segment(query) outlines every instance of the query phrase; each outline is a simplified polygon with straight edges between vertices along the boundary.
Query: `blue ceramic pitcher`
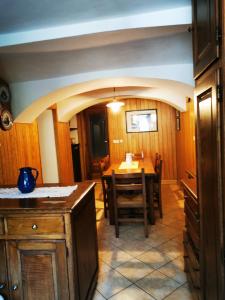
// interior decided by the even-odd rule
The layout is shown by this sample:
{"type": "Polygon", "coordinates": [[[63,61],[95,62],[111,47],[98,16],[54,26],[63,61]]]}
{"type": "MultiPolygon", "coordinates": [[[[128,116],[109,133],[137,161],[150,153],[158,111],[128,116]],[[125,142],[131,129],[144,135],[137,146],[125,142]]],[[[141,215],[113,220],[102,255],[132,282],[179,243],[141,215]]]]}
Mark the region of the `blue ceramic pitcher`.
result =
{"type": "Polygon", "coordinates": [[[23,193],[29,193],[33,191],[36,185],[36,181],[38,177],[38,173],[39,174],[37,169],[29,167],[19,168],[20,171],[18,179],[18,189],[23,193]],[[32,172],[33,171],[35,171],[36,172],[35,177],[32,172]]]}

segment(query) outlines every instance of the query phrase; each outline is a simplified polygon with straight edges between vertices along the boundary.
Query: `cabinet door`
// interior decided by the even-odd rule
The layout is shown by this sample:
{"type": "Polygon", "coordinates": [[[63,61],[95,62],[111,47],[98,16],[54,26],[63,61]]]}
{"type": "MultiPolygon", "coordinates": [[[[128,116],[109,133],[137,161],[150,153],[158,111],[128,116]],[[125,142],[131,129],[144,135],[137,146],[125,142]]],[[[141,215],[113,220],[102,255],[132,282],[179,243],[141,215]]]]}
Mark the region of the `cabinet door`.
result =
{"type": "Polygon", "coordinates": [[[4,299],[8,299],[8,282],[7,269],[6,260],[7,262],[6,256],[5,243],[4,241],[0,241],[0,295],[3,296],[4,299]]]}
{"type": "Polygon", "coordinates": [[[67,274],[66,251],[65,243],[60,241],[61,242],[19,241],[9,241],[7,243],[9,263],[9,279],[11,298],[17,300],[17,299],[24,300],[44,300],[69,299],[68,290],[68,278],[67,274]]]}
{"type": "Polygon", "coordinates": [[[194,72],[195,78],[201,74],[219,55],[219,18],[218,0],[192,0],[193,8],[193,33],[194,55],[194,72]]]}
{"type": "Polygon", "coordinates": [[[223,294],[223,284],[222,280],[223,276],[223,260],[221,256],[221,249],[223,249],[222,230],[222,205],[221,186],[220,135],[220,104],[217,98],[216,88],[217,84],[218,73],[216,71],[211,73],[208,77],[203,78],[197,85],[196,99],[197,109],[197,118],[198,166],[198,179],[200,210],[201,237],[200,256],[200,264],[202,284],[202,299],[208,300],[215,299],[224,299],[223,294]]]}

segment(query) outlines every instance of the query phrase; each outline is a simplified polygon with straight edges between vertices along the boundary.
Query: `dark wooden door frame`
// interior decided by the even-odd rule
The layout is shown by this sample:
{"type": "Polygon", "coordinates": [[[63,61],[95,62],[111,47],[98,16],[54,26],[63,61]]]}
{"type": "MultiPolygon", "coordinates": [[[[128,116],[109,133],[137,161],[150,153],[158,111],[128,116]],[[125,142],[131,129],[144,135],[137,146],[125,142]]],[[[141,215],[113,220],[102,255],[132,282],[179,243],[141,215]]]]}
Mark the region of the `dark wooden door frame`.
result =
{"type": "Polygon", "coordinates": [[[91,107],[90,107],[84,111],[85,118],[86,124],[86,138],[87,136],[86,145],[87,150],[86,153],[87,153],[86,160],[86,164],[88,177],[90,180],[91,176],[91,162],[93,158],[92,156],[91,145],[91,138],[90,119],[91,115],[97,114],[101,113],[101,112],[105,114],[106,118],[106,129],[108,145],[108,154],[110,150],[109,147],[109,141],[108,124],[108,120],[107,107],[106,109],[105,105],[96,105],[91,107]]]}
{"type": "Polygon", "coordinates": [[[200,252],[201,278],[201,287],[202,299],[224,299],[224,256],[223,251],[224,247],[223,228],[223,216],[222,193],[222,180],[221,157],[221,105],[218,99],[217,89],[220,78],[220,71],[215,65],[214,68],[202,76],[197,82],[197,86],[195,90],[195,108],[196,114],[197,146],[197,159],[198,189],[198,195],[200,203],[200,230],[201,234],[200,238],[201,242],[200,252]],[[200,120],[200,116],[199,103],[207,99],[208,96],[211,96],[210,109],[209,113],[211,113],[211,130],[212,134],[211,136],[215,144],[211,144],[211,152],[215,155],[206,163],[211,164],[211,171],[213,174],[203,174],[201,164],[201,153],[200,120]],[[208,188],[211,183],[212,187],[211,195],[216,197],[208,200],[209,204],[204,201],[204,196],[207,200],[207,196],[204,195],[204,191],[208,188]],[[207,186],[203,186],[203,181],[207,180],[206,176],[211,177],[212,183],[208,182],[207,186]],[[216,258],[209,254],[215,252],[216,258]],[[215,211],[210,212],[210,207],[215,211]],[[215,185],[212,184],[217,181],[215,185]]]}

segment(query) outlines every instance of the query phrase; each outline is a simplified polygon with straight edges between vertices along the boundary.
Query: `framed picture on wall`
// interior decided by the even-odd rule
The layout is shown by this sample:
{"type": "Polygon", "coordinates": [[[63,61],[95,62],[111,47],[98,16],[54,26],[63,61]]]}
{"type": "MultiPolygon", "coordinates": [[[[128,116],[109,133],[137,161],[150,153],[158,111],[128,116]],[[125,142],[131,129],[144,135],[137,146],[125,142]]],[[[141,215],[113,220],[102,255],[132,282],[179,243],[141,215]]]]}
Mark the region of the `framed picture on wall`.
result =
{"type": "Polygon", "coordinates": [[[176,110],[176,130],[179,131],[180,129],[180,111],[176,110]]]}
{"type": "Polygon", "coordinates": [[[153,132],[158,131],[158,130],[157,109],[151,109],[147,110],[144,110],[126,111],[126,127],[127,133],[131,133],[148,132],[153,132]]]}

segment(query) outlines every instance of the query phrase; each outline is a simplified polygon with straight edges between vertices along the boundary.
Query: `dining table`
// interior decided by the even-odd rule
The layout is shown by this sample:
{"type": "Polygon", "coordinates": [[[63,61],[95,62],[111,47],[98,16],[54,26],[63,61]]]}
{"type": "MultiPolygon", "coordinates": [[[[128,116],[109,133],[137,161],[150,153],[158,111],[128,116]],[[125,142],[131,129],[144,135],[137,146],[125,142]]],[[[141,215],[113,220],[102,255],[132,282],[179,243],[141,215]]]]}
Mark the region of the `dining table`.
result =
{"type": "Polygon", "coordinates": [[[156,174],[152,160],[149,158],[145,158],[129,162],[123,161],[112,163],[106,171],[104,171],[102,177],[107,182],[108,190],[108,203],[109,217],[109,221],[110,225],[114,225],[114,205],[113,201],[112,180],[112,171],[114,170],[116,174],[128,174],[137,173],[141,172],[141,169],[144,168],[146,187],[147,202],[149,206],[149,218],[150,224],[154,225],[155,223],[154,209],[153,192],[153,186],[154,178],[156,174]]]}

